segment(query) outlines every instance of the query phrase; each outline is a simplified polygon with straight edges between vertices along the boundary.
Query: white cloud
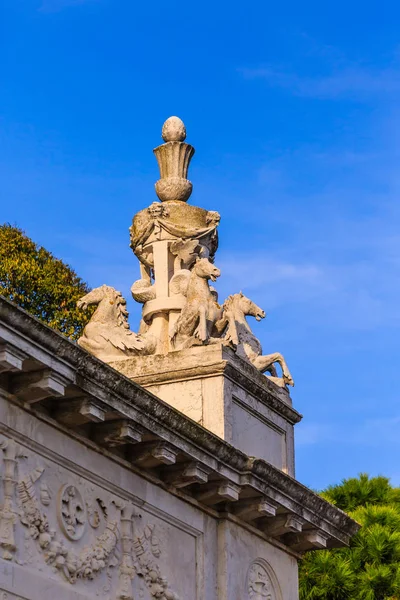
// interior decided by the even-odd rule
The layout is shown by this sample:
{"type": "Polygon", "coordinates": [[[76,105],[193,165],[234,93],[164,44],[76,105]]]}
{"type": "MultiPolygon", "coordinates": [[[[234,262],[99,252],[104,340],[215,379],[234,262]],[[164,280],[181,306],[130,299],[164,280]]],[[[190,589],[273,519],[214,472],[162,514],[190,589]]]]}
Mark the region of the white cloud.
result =
{"type": "Polygon", "coordinates": [[[262,79],[272,86],[284,88],[299,96],[308,97],[333,99],[343,97],[355,97],[359,98],[372,96],[397,95],[400,91],[400,70],[391,68],[379,70],[369,69],[354,65],[326,75],[316,76],[301,76],[292,72],[280,71],[270,66],[239,69],[245,79],[262,79]]]}
{"type": "Polygon", "coordinates": [[[298,259],[291,262],[283,262],[264,252],[257,256],[240,253],[221,257],[217,263],[222,271],[220,287],[224,293],[232,293],[241,290],[249,296],[254,295],[259,304],[262,297],[262,306],[267,312],[273,308],[284,305],[287,312],[300,311],[302,317],[310,326],[316,324],[322,327],[358,330],[371,330],[386,326],[400,326],[400,306],[393,292],[396,288],[400,293],[400,264],[391,264],[382,252],[372,262],[365,259],[349,258],[347,264],[334,264],[321,254],[318,264],[309,263],[298,259]]]}

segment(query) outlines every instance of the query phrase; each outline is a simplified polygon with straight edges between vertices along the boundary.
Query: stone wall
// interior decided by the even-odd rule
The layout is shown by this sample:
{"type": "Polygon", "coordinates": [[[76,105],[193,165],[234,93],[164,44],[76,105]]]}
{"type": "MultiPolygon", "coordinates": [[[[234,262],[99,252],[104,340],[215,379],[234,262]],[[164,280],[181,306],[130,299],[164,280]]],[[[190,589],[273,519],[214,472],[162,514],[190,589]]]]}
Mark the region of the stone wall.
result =
{"type": "MultiPolygon", "coordinates": [[[[4,550],[0,566],[1,589],[6,593],[30,600],[67,600],[93,597],[106,598],[220,600],[252,598],[288,599],[297,597],[297,559],[235,523],[222,519],[174,495],[112,460],[105,451],[101,452],[14,405],[3,395],[0,399],[0,410],[2,455],[3,495],[6,491],[7,469],[15,488],[9,508],[15,519],[14,533],[15,543],[4,550]]],[[[0,526],[4,540],[4,511],[0,516],[0,526]]]]}

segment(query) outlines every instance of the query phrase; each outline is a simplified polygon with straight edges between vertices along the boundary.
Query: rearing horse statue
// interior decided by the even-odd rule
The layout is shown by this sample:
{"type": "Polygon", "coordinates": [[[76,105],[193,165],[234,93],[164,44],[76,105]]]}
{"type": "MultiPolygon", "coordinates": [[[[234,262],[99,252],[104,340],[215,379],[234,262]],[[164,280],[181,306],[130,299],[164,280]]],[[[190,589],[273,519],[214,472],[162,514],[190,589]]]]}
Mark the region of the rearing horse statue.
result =
{"type": "Polygon", "coordinates": [[[78,340],[78,344],[101,360],[125,358],[140,354],[149,354],[155,351],[155,341],[152,336],[141,336],[131,331],[128,322],[128,312],[126,308],[126,301],[120,292],[109,286],[103,285],[96,288],[77,301],[77,308],[84,309],[91,305],[98,305],[96,310],[84,329],[83,334],[78,340]]]}
{"type": "Polygon", "coordinates": [[[246,316],[253,316],[259,321],[266,316],[264,311],[241,292],[230,296],[225,301],[222,307],[222,318],[215,323],[215,328],[217,332],[221,332],[225,331],[224,339],[228,342],[232,342],[236,348],[236,353],[243,358],[251,362],[257,369],[263,373],[267,371],[271,373],[273,381],[279,385],[283,379],[283,384],[294,385],[294,381],[284,358],[280,353],[275,353],[267,355],[262,355],[262,348],[261,344],[252,331],[247,321],[246,316]],[[277,363],[281,366],[282,372],[282,378],[278,378],[274,364],[277,363]]]}
{"type": "Polygon", "coordinates": [[[177,350],[205,343],[216,341],[211,338],[211,331],[217,318],[220,318],[220,309],[208,284],[208,280],[215,281],[220,275],[220,270],[216,267],[206,258],[199,258],[190,271],[185,269],[178,271],[170,281],[170,290],[174,293],[180,293],[186,296],[186,302],[170,334],[171,340],[177,350]]]}

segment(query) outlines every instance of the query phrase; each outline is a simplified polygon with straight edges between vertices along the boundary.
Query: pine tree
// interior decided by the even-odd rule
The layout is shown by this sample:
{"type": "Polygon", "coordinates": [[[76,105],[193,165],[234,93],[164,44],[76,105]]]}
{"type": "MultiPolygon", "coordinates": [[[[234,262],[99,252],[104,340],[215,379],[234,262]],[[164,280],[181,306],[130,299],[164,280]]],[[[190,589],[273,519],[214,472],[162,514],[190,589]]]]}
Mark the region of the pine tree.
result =
{"type": "Polygon", "coordinates": [[[9,224],[2,224],[0,228],[0,294],[70,338],[76,339],[81,335],[83,328],[90,317],[92,313],[79,311],[76,306],[76,301],[88,292],[89,288],[78,276],[73,269],[59,259],[55,258],[50,252],[34,243],[22,230],[9,224]]]}
{"type": "Polygon", "coordinates": [[[304,559],[300,567],[300,600],[400,600],[400,488],[391,487],[389,478],[381,477],[370,478],[364,473],[358,477],[345,480],[339,485],[331,486],[320,495],[347,513],[362,525],[360,531],[352,540],[349,548],[310,552],[304,559]]]}

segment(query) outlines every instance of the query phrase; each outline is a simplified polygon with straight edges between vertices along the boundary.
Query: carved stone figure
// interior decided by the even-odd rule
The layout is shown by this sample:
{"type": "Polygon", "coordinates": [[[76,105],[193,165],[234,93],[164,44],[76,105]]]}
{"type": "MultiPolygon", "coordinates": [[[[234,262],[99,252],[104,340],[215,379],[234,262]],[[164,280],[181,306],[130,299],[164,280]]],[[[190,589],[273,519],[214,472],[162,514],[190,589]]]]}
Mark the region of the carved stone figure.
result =
{"type": "Polygon", "coordinates": [[[121,359],[152,354],[165,355],[174,351],[212,343],[229,344],[239,356],[249,362],[262,373],[269,372],[269,378],[280,386],[293,385],[293,379],[281,353],[263,355],[260,342],[252,332],[246,320],[246,315],[254,316],[259,320],[265,316],[265,312],[241,294],[230,295],[222,307],[218,303],[216,290],[209,287],[209,280],[215,281],[220,275],[219,269],[212,264],[218,245],[217,229],[220,221],[219,212],[190,205],[187,201],[192,191],[192,184],[187,177],[190,162],[195,149],[186,142],[186,128],[178,117],[170,117],[164,124],[162,131],[163,143],[154,150],[160,170],[160,178],[156,184],[156,192],[160,201],[155,201],[135,215],[130,230],[130,245],[140,264],[140,278],[133,283],[131,291],[134,300],[143,305],[138,334],[130,330],[127,318],[126,302],[119,292],[106,285],[97,288],[78,301],[78,307],[83,309],[91,304],[99,305],[78,343],[101,360],[114,363],[121,359]],[[274,363],[279,363],[282,369],[282,377],[278,377],[274,363]]]}
{"type": "Polygon", "coordinates": [[[192,266],[196,259],[201,248],[197,239],[191,240],[183,240],[180,238],[174,242],[170,246],[170,250],[172,254],[176,256],[174,263],[174,270],[175,272],[180,269],[188,269],[192,266]]]}
{"type": "Polygon", "coordinates": [[[191,271],[187,271],[183,270],[175,275],[175,280],[170,281],[173,288],[180,281],[179,291],[186,297],[186,302],[176,323],[171,333],[171,337],[176,349],[186,348],[199,343],[209,342],[212,328],[219,312],[219,308],[211,291],[208,282],[211,279],[214,283],[220,275],[220,270],[216,267],[206,257],[196,261],[191,271]]]}
{"type": "Polygon", "coordinates": [[[225,339],[233,342],[236,348],[236,353],[243,358],[251,362],[257,369],[263,373],[269,371],[273,377],[276,383],[280,383],[273,363],[279,363],[282,369],[282,376],[283,384],[294,385],[294,382],[285,360],[280,353],[275,353],[267,355],[262,355],[262,348],[261,344],[252,331],[247,321],[246,316],[253,316],[259,321],[265,318],[265,311],[241,293],[229,296],[225,301],[222,308],[222,317],[221,321],[217,322],[216,327],[220,330],[226,326],[226,330],[225,339]]]}
{"type": "Polygon", "coordinates": [[[128,313],[126,309],[126,301],[118,291],[108,285],[102,285],[88,293],[77,302],[77,307],[83,309],[91,305],[99,305],[83,332],[83,336],[78,340],[78,344],[86,349],[99,358],[110,357],[123,357],[130,356],[140,353],[153,353],[155,341],[150,338],[144,339],[130,330],[128,319],[128,313]]]}

